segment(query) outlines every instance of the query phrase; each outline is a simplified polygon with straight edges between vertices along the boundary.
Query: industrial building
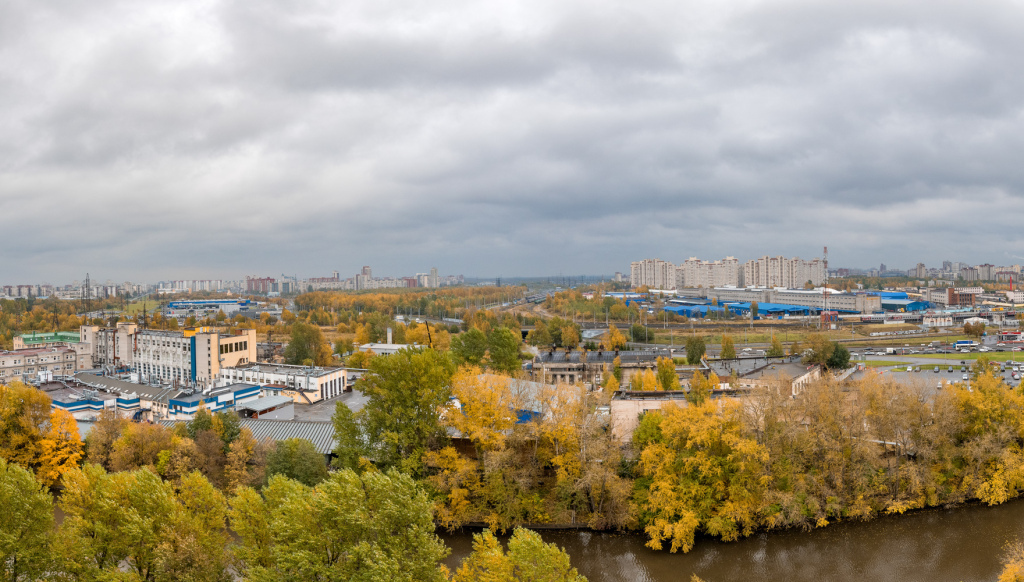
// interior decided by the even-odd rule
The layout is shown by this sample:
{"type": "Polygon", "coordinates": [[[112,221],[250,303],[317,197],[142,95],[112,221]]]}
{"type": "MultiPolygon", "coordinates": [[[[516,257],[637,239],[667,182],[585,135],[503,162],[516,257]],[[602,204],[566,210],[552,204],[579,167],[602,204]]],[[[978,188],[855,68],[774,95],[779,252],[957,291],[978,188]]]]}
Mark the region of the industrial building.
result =
{"type": "Polygon", "coordinates": [[[222,386],[240,382],[260,384],[268,394],[279,394],[287,397],[298,403],[310,404],[339,396],[344,392],[350,391],[357,375],[342,367],[311,367],[294,365],[259,363],[251,363],[234,367],[223,368],[219,373],[218,384],[222,386]]]}
{"type": "Polygon", "coordinates": [[[234,410],[237,405],[257,400],[261,397],[261,387],[255,384],[238,383],[211,389],[207,391],[198,391],[186,390],[169,399],[168,418],[172,420],[191,420],[201,407],[213,413],[230,410],[234,410]]]}
{"type": "MultiPolygon", "coordinates": [[[[794,289],[751,287],[718,287],[707,291],[705,295],[710,299],[717,299],[719,304],[742,303],[775,304],[808,308],[815,313],[825,308],[825,288],[807,289],[794,289]]],[[[880,297],[865,293],[845,293],[828,289],[827,308],[831,310],[849,313],[874,313],[882,310],[880,297]]]]}
{"type": "Polygon", "coordinates": [[[34,332],[13,337],[13,346],[14,350],[37,348],[69,347],[76,352],[75,370],[87,370],[93,367],[92,359],[87,347],[81,343],[79,332],[70,332],[61,331],[45,333],[34,332]]]}
{"type": "Polygon", "coordinates": [[[57,376],[72,376],[75,372],[78,355],[71,347],[56,346],[47,348],[32,348],[9,351],[0,351],[0,384],[15,380],[27,382],[34,382],[47,379],[57,376]]]}
{"type": "Polygon", "coordinates": [[[181,331],[140,330],[136,324],[122,322],[112,329],[89,325],[81,327],[81,339],[89,352],[95,365],[113,373],[136,372],[143,383],[162,382],[201,388],[212,387],[217,381],[221,369],[245,364],[256,361],[256,330],[240,330],[239,335],[224,335],[210,328],[194,328],[181,331]]]}
{"type": "Polygon", "coordinates": [[[179,322],[190,316],[202,319],[215,316],[219,312],[223,312],[229,319],[241,311],[249,311],[255,309],[256,304],[249,299],[210,299],[206,300],[193,300],[171,301],[162,309],[163,316],[178,318],[179,322]]]}
{"type": "Polygon", "coordinates": [[[606,370],[610,370],[617,357],[622,371],[621,385],[627,385],[634,374],[647,370],[655,370],[658,357],[672,358],[670,350],[606,351],[562,351],[553,349],[548,351],[541,351],[530,364],[533,380],[542,383],[600,383],[602,379],[601,375],[606,370]]]}

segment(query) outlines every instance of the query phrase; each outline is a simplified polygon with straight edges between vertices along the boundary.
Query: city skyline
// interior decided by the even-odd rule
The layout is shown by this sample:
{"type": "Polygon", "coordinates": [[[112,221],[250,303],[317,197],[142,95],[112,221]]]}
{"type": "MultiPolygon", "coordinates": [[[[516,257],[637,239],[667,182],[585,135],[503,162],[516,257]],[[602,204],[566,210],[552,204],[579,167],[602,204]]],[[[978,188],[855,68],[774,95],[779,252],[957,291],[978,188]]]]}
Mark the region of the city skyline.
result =
{"type": "Polygon", "coordinates": [[[1014,155],[1024,121],[1018,114],[1024,83],[1010,74],[1024,58],[1024,42],[1013,25],[1023,15],[1021,6],[991,1],[985,7],[881,2],[686,5],[644,0],[626,5],[575,2],[421,3],[295,3],[168,1],[137,4],[101,0],[85,4],[5,3],[0,10],[0,203],[5,214],[4,281],[49,281],[86,270],[113,279],[243,277],[247,274],[350,272],[370,263],[398,276],[432,265],[476,277],[623,271],[636,257],[669,255],[666,249],[687,249],[678,256],[759,256],[767,246],[774,255],[812,257],[829,245],[832,265],[848,266],[934,264],[954,254],[963,262],[1011,263],[1024,249],[1014,217],[1024,212],[1024,179],[1014,155]]]}

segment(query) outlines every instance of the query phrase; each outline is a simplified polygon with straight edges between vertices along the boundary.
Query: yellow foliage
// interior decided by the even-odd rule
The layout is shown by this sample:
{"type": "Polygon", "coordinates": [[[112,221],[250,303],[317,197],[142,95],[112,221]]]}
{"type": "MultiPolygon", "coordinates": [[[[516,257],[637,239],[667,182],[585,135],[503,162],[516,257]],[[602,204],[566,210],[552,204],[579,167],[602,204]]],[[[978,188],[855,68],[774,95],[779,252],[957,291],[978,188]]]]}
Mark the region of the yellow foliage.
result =
{"type": "Polygon", "coordinates": [[[41,482],[51,487],[57,485],[64,474],[78,467],[79,462],[83,455],[83,449],[79,434],[77,423],[72,415],[66,411],[58,409],[52,412],[50,418],[50,428],[41,442],[40,466],[37,475],[41,482]]]}
{"type": "Polygon", "coordinates": [[[642,450],[639,467],[643,475],[651,478],[651,484],[643,508],[654,516],[646,530],[650,538],[648,545],[654,549],[660,549],[665,541],[671,541],[671,551],[688,551],[693,547],[695,531],[700,528],[727,541],[750,534],[758,524],[756,516],[767,480],[765,474],[769,452],[753,438],[743,433],[741,403],[734,401],[724,402],[721,407],[716,402],[706,401],[701,404],[686,406],[668,405],[662,408],[661,432],[664,441],[651,444],[642,450]]]}
{"type": "Polygon", "coordinates": [[[512,390],[512,379],[506,376],[494,374],[481,375],[481,370],[476,366],[459,368],[452,380],[452,393],[462,405],[462,411],[445,415],[445,423],[459,430],[466,438],[471,439],[481,450],[488,451],[503,447],[507,433],[515,424],[517,419],[516,410],[522,407],[520,400],[512,390]]]}
{"type": "Polygon", "coordinates": [[[662,390],[662,386],[658,379],[657,375],[650,369],[646,369],[641,372],[635,373],[631,379],[631,389],[635,391],[658,391],[662,390]]]}
{"type": "Polygon", "coordinates": [[[429,477],[429,481],[445,496],[443,500],[438,500],[435,504],[436,519],[442,526],[451,530],[460,527],[475,516],[471,497],[477,492],[480,485],[477,464],[459,454],[454,448],[449,446],[439,451],[428,451],[425,456],[425,463],[436,468],[437,472],[429,477]]]}
{"type": "Polygon", "coordinates": [[[615,325],[610,325],[605,342],[608,350],[620,350],[624,348],[627,342],[625,335],[621,333],[615,325]]]}

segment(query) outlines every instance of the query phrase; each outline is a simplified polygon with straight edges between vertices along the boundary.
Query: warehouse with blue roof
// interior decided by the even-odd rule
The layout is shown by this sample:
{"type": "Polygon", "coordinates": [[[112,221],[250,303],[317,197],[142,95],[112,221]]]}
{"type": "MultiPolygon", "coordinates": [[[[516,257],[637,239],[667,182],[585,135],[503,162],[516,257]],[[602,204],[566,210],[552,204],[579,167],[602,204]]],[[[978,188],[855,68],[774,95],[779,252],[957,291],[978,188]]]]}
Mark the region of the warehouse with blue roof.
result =
{"type": "Polygon", "coordinates": [[[881,303],[883,310],[887,311],[902,312],[922,311],[931,307],[931,303],[923,301],[916,301],[908,299],[882,298],[881,303]]]}

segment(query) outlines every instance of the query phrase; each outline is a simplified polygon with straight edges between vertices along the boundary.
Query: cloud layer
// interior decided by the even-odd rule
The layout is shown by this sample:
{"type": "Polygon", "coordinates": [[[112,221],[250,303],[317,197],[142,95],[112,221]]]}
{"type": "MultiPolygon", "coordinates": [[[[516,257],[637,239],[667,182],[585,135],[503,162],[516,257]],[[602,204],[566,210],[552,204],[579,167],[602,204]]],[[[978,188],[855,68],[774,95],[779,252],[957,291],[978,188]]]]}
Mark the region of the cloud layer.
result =
{"type": "Polygon", "coordinates": [[[613,272],[640,258],[749,258],[767,253],[815,257],[828,244],[834,266],[935,264],[944,259],[1011,264],[1024,250],[1017,218],[1024,215],[1024,170],[1019,160],[1024,133],[1024,38],[1018,32],[1024,9],[1020,2],[813,2],[809,1],[623,2],[298,0],[12,1],[0,3],[0,213],[5,217],[0,280],[65,282],[85,275],[131,280],[352,272],[365,263],[394,276],[429,269],[481,276],[613,272]]]}

